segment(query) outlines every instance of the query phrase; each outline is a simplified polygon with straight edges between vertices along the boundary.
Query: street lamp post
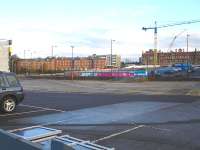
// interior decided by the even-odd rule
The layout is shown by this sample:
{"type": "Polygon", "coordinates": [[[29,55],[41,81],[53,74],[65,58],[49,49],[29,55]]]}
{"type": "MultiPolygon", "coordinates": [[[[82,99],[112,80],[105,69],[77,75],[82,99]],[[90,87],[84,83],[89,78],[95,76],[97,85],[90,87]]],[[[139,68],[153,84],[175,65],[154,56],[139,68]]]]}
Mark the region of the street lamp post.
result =
{"type": "MultiPolygon", "coordinates": [[[[54,53],[54,48],[58,47],[56,46],[58,45],[52,45],[51,48],[51,57],[52,57],[51,61],[53,61],[54,53]]],[[[54,60],[54,69],[53,68],[52,66],[52,70],[51,68],[52,72],[53,72],[53,69],[54,71],[55,74],[57,70],[57,63],[55,58],[54,60]]]]}
{"type": "Polygon", "coordinates": [[[111,72],[111,77],[112,75],[112,66],[113,68],[112,63],[112,56],[113,46],[113,42],[115,42],[115,40],[111,39],[111,53],[110,60],[111,72]]]}
{"type": "Polygon", "coordinates": [[[24,59],[26,59],[26,56],[27,52],[30,52],[28,56],[29,56],[29,58],[32,57],[32,54],[31,50],[24,50],[24,59]],[[31,56],[30,56],[30,55],[31,55],[31,56]]]}
{"type": "Polygon", "coordinates": [[[189,36],[191,35],[187,34],[187,74],[189,77],[189,36]]]}
{"type": "Polygon", "coordinates": [[[74,77],[74,60],[73,56],[74,58],[73,54],[74,46],[71,46],[72,50],[72,61],[71,72],[72,70],[71,77],[72,81],[74,77]]]}
{"type": "Polygon", "coordinates": [[[24,60],[26,56],[25,57],[26,53],[26,50],[24,50],[24,60]]]}
{"type": "Polygon", "coordinates": [[[54,55],[54,48],[58,47],[56,45],[52,45],[51,47],[52,55],[52,59],[54,55]]]}
{"type": "Polygon", "coordinates": [[[24,59],[26,63],[26,73],[30,72],[29,71],[29,64],[27,60],[26,59],[26,52],[29,51],[30,53],[30,50],[24,50],[24,59]]]}
{"type": "Polygon", "coordinates": [[[31,59],[33,59],[33,52],[31,52],[31,59]]]}

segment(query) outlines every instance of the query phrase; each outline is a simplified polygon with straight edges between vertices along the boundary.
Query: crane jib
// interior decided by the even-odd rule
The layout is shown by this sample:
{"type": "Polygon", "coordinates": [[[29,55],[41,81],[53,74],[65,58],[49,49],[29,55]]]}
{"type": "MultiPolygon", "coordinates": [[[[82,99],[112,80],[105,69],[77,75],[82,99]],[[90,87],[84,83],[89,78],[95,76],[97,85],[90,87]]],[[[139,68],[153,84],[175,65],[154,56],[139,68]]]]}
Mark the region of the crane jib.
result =
{"type": "Polygon", "coordinates": [[[199,23],[200,21],[200,20],[191,20],[193,21],[188,21],[180,22],[172,24],[161,25],[156,27],[144,27],[141,29],[146,30],[151,29],[162,28],[175,26],[187,24],[199,23]]]}

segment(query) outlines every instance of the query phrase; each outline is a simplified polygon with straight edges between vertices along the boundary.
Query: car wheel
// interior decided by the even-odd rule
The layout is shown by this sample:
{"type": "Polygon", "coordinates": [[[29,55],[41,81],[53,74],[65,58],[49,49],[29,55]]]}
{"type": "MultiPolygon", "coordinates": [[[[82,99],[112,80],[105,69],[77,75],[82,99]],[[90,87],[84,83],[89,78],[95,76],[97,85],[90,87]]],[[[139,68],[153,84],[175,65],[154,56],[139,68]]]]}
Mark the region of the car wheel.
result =
{"type": "Polygon", "coordinates": [[[13,111],[14,111],[15,107],[16,107],[16,103],[14,99],[12,98],[5,98],[2,103],[2,104],[1,108],[3,112],[9,113],[13,111]]]}

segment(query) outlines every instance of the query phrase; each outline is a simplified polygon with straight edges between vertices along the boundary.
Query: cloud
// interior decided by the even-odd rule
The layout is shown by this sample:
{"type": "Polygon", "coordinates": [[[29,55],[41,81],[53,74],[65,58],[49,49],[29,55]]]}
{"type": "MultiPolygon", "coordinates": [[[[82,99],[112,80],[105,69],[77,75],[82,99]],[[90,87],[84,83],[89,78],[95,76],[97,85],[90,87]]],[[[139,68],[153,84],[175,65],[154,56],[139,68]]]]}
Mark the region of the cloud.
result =
{"type": "MultiPolygon", "coordinates": [[[[153,29],[146,32],[141,30],[142,26],[146,26],[146,22],[152,22],[152,18],[155,17],[160,8],[158,6],[149,4],[140,4],[132,7],[124,7],[123,5],[118,8],[114,7],[96,12],[92,13],[88,16],[85,16],[79,13],[74,16],[61,15],[56,17],[56,13],[54,16],[44,20],[32,20],[20,22],[14,22],[12,25],[10,24],[1,25],[0,32],[4,37],[13,39],[13,44],[14,52],[23,57],[23,52],[26,48],[37,52],[36,56],[45,57],[51,55],[51,45],[59,45],[55,50],[55,55],[60,56],[71,56],[70,44],[75,46],[75,55],[83,56],[90,55],[94,53],[99,54],[110,54],[110,40],[113,39],[117,41],[113,43],[113,52],[121,55],[124,57],[133,57],[141,55],[142,50],[147,50],[153,47],[154,39],[153,29]]],[[[177,31],[169,29],[171,30],[159,30],[159,47],[163,49],[168,47],[173,35],[177,31]]],[[[178,47],[186,44],[183,36],[174,43],[174,47],[178,47]]],[[[191,46],[198,46],[199,36],[191,36],[191,46]]]]}

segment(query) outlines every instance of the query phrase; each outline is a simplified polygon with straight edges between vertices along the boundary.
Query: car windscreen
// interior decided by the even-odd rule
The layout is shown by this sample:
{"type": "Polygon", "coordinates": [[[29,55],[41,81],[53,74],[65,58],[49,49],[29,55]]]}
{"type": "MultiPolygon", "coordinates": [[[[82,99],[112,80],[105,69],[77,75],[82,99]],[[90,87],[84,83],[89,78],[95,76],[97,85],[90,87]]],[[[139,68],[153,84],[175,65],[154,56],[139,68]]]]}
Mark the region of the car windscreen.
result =
{"type": "Polygon", "coordinates": [[[15,76],[16,75],[6,75],[7,81],[8,79],[9,86],[14,87],[20,86],[19,85],[19,83],[15,76]]]}

